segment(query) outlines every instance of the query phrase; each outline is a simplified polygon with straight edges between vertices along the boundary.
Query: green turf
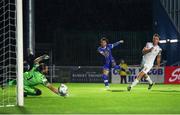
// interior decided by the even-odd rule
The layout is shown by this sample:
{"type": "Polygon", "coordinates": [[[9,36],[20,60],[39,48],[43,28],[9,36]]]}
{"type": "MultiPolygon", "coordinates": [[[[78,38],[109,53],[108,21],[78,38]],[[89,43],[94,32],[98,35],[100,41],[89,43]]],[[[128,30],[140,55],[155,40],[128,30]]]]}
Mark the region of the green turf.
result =
{"type": "MultiPolygon", "coordinates": [[[[28,114],[35,113],[167,113],[180,113],[180,85],[155,85],[151,91],[147,91],[147,85],[143,85],[141,84],[134,88],[131,92],[127,92],[126,89],[127,85],[113,84],[111,86],[112,91],[105,91],[102,84],[83,84],[75,83],[73,84],[67,84],[69,88],[70,94],[69,98],[64,98],[56,95],[52,93],[47,89],[42,86],[38,86],[38,88],[42,89],[43,93],[41,96],[35,97],[29,97],[25,98],[25,107],[21,108],[16,107],[12,107],[0,108],[0,113],[30,113],[28,114]]],[[[54,84],[54,86],[58,87],[58,84],[54,84]]]]}

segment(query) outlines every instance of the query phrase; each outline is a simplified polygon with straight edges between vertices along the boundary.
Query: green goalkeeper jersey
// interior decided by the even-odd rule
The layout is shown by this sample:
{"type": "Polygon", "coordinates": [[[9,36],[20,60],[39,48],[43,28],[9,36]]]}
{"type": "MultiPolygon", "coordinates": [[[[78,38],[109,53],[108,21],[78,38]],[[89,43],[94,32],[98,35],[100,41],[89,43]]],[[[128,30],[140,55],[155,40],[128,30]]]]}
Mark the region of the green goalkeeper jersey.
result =
{"type": "Polygon", "coordinates": [[[37,70],[37,67],[40,65],[34,65],[34,66],[31,70],[26,72],[23,74],[24,78],[24,85],[27,86],[35,86],[39,84],[42,84],[46,86],[48,82],[45,76],[46,75],[44,75],[37,70]]]}

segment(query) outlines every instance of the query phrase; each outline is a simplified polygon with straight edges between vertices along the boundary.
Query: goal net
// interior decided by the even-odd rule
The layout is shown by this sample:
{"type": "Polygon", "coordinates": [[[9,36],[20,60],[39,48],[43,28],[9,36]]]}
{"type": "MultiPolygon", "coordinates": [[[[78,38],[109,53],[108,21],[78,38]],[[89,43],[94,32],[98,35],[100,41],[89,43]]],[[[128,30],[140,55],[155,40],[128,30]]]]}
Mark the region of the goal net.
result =
{"type": "MultiPolygon", "coordinates": [[[[21,82],[23,81],[18,79],[23,77],[19,76],[19,70],[21,70],[20,76],[23,73],[22,66],[22,61],[20,68],[19,65],[19,58],[22,60],[23,57],[19,57],[21,56],[18,54],[19,49],[21,46],[19,48],[18,44],[19,41],[22,42],[21,39],[18,39],[19,35],[23,34],[21,33],[16,33],[19,31],[18,28],[18,20],[17,3],[18,0],[0,0],[0,106],[2,107],[13,106],[18,104],[19,102],[18,93],[20,93],[18,89],[18,82],[21,81],[21,82]]],[[[21,86],[21,91],[23,88],[23,86],[21,86]]],[[[21,97],[22,95],[22,90],[21,92],[21,97]]],[[[22,54],[24,53],[22,52],[21,52],[22,54]]],[[[22,49],[20,50],[23,51],[22,49]]]]}

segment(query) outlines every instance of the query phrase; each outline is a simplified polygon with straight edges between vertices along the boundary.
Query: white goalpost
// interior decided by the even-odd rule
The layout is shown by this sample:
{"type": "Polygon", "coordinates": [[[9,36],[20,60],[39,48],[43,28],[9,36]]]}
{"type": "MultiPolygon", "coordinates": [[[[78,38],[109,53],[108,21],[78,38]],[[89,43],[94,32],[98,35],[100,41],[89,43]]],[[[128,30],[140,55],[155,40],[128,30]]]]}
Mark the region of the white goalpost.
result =
{"type": "Polygon", "coordinates": [[[19,106],[23,106],[24,104],[23,83],[23,9],[23,5],[22,0],[0,0],[0,107],[5,107],[18,105],[19,106]]]}
{"type": "Polygon", "coordinates": [[[22,13],[23,9],[23,1],[21,0],[17,0],[16,4],[17,14],[17,31],[16,29],[17,33],[16,39],[17,41],[17,105],[19,106],[23,106],[24,104],[24,100],[23,85],[23,11],[22,13]]]}

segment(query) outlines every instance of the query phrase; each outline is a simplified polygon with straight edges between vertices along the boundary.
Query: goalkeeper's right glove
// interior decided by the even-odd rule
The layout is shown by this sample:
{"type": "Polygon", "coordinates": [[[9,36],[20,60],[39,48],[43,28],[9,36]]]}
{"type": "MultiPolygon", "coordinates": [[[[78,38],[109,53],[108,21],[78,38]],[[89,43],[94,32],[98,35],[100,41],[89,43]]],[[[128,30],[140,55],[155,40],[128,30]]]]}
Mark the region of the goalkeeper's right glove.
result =
{"type": "Polygon", "coordinates": [[[45,60],[49,59],[49,56],[46,54],[45,53],[42,57],[44,61],[45,60]]]}

